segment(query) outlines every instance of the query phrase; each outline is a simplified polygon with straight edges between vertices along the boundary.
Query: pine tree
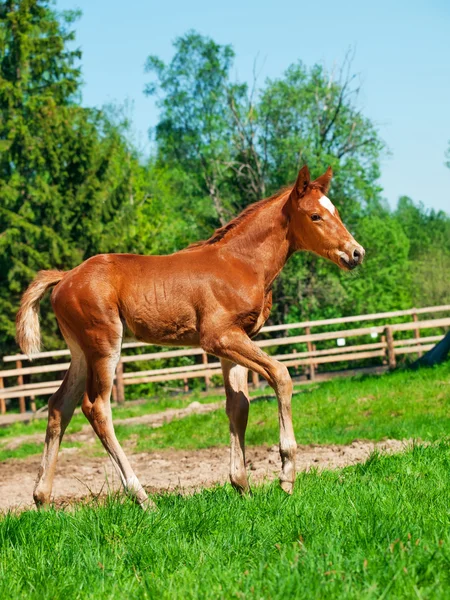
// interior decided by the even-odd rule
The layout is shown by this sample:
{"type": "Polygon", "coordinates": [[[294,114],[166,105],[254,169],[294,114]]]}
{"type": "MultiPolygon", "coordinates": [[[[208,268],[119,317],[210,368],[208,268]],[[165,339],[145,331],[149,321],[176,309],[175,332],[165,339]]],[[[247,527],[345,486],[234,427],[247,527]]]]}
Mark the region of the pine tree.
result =
{"type": "MultiPolygon", "coordinates": [[[[8,0],[0,5],[0,324],[0,345],[3,353],[14,349],[14,317],[22,292],[38,270],[52,268],[70,269],[89,256],[102,251],[120,251],[124,246],[123,224],[133,207],[134,198],[133,179],[140,168],[119,127],[111,122],[103,112],[80,106],[80,50],[73,49],[74,33],[71,28],[78,14],[74,12],[58,15],[47,0],[8,0]]],[[[56,345],[55,324],[44,319],[44,345],[50,347],[56,345]]]]}

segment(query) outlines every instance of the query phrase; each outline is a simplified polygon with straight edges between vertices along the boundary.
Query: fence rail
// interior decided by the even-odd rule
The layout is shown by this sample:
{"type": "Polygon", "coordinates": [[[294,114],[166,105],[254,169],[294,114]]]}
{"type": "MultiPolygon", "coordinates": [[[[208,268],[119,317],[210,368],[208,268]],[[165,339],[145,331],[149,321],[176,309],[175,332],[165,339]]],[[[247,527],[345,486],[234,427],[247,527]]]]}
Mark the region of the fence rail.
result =
{"type": "MultiPolygon", "coordinates": [[[[291,346],[292,352],[272,354],[288,367],[306,367],[308,377],[313,380],[319,365],[375,359],[392,368],[396,367],[397,357],[409,354],[421,355],[442,339],[442,335],[429,335],[421,338],[421,330],[432,329],[447,329],[450,325],[450,317],[430,318],[420,321],[418,315],[429,315],[437,313],[450,313],[450,305],[438,306],[320,320],[269,326],[262,328],[261,335],[276,332],[288,333],[293,330],[305,330],[304,334],[256,340],[257,345],[266,349],[291,346]],[[311,329],[351,323],[375,322],[383,320],[381,324],[311,333],[311,329]],[[348,339],[369,337],[370,341],[361,341],[347,346],[348,339]],[[333,340],[337,340],[337,347],[326,347],[317,349],[316,344],[330,344],[333,340]],[[394,335],[401,332],[403,336],[411,331],[414,336],[403,339],[394,339],[394,335]],[[392,319],[412,317],[410,322],[391,323],[392,319]]],[[[148,346],[141,342],[127,342],[122,345],[125,353],[121,358],[117,369],[113,393],[118,402],[123,402],[125,397],[125,386],[149,383],[181,380],[186,388],[188,380],[194,378],[204,378],[208,387],[212,376],[221,374],[220,363],[216,359],[211,363],[201,348],[189,348],[143,353],[127,353],[134,349],[148,346]],[[125,366],[139,362],[158,361],[181,357],[201,357],[201,362],[188,365],[166,366],[134,371],[125,370],[125,366]]],[[[30,408],[35,410],[35,397],[49,395],[55,392],[63,379],[48,381],[24,381],[24,376],[28,378],[47,373],[64,373],[69,366],[70,362],[56,362],[34,366],[23,366],[21,361],[29,361],[28,355],[17,354],[3,357],[3,363],[15,363],[15,368],[0,370],[0,414],[5,413],[12,400],[18,399],[21,413],[26,411],[26,398],[30,398],[30,408]]],[[[70,355],[69,350],[44,351],[33,356],[34,360],[52,359],[57,360],[70,355]]],[[[258,386],[258,376],[252,373],[252,383],[258,386]]]]}

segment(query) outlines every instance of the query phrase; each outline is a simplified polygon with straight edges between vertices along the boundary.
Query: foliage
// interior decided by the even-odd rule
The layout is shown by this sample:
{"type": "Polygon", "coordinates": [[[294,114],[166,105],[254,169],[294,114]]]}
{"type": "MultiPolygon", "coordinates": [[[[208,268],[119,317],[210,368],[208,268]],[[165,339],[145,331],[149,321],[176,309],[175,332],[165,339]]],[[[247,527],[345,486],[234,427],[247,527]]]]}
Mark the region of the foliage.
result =
{"type": "Polygon", "coordinates": [[[230,46],[220,46],[210,39],[204,38],[193,31],[174,41],[175,55],[167,67],[158,57],[151,56],[147,59],[146,70],[155,74],[158,80],[147,85],[146,90],[147,96],[161,92],[158,102],[161,112],[161,117],[156,129],[156,138],[160,158],[163,162],[175,165],[182,170],[189,173],[196,185],[198,196],[209,195],[221,224],[225,224],[229,216],[223,204],[222,189],[226,173],[226,163],[230,149],[230,143],[226,109],[228,76],[234,54],[230,46]]]}
{"type": "MultiPolygon", "coordinates": [[[[368,250],[365,264],[357,275],[340,272],[335,266],[309,254],[293,255],[274,287],[273,323],[299,320],[450,302],[447,282],[450,274],[450,218],[443,212],[428,211],[408,198],[401,198],[397,210],[391,211],[383,200],[379,182],[380,158],[386,150],[373,123],[359,109],[359,85],[347,57],[340,69],[329,72],[319,64],[308,67],[298,60],[285,73],[260,85],[256,77],[251,86],[232,79],[234,49],[191,31],[175,40],[173,58],[166,64],[154,55],[148,58],[146,68],[151,77],[145,93],[156,96],[161,115],[155,130],[155,152],[144,160],[130,139],[128,122],[118,108],[99,110],[81,106],[81,52],[74,47],[76,12],[57,13],[50,0],[6,0],[0,4],[0,299],[0,345],[2,355],[14,351],[14,318],[21,294],[39,269],[70,269],[98,252],[171,253],[198,239],[209,237],[212,231],[252,202],[272,193],[294,179],[298,168],[306,161],[316,177],[330,164],[335,174],[330,194],[352,233],[368,250]]],[[[42,309],[44,346],[49,349],[62,344],[47,300],[42,309]]]]}
{"type": "Polygon", "coordinates": [[[257,110],[261,124],[260,139],[264,134],[270,184],[271,189],[276,189],[295,179],[297,171],[302,164],[308,164],[312,173],[322,173],[324,165],[331,165],[335,172],[333,183],[333,198],[345,220],[351,221],[360,214],[361,208],[379,199],[380,188],[378,183],[380,154],[383,150],[383,144],[371,122],[362,116],[357,106],[359,87],[354,85],[355,77],[350,74],[351,63],[344,63],[339,77],[334,73],[327,73],[322,66],[315,65],[309,70],[300,62],[289,67],[282,78],[267,82],[261,93],[260,103],[257,110]]]}
{"type": "Polygon", "coordinates": [[[411,294],[413,303],[417,305],[439,305],[449,303],[450,295],[448,282],[450,273],[450,218],[442,211],[426,210],[422,204],[415,205],[409,197],[400,197],[395,213],[395,217],[402,227],[410,242],[410,248],[409,255],[411,284],[412,288],[411,294]]]}
{"type": "MultiPolygon", "coordinates": [[[[0,139],[2,143],[0,154],[0,231],[0,343],[5,350],[13,349],[14,319],[21,293],[39,269],[58,268],[72,268],[87,257],[100,252],[120,250],[125,247],[124,235],[138,186],[135,180],[140,168],[133,149],[127,147],[119,126],[109,121],[106,114],[96,110],[80,107],[78,98],[80,85],[79,50],[67,50],[74,37],[70,27],[76,14],[70,13],[58,18],[48,2],[40,0],[11,1],[3,2],[0,20],[0,139]]],[[[44,329],[44,343],[49,347],[55,344],[54,326],[46,319],[44,329]]]]}
{"type": "Polygon", "coordinates": [[[409,253],[410,242],[400,222],[389,214],[380,215],[376,214],[365,214],[358,223],[358,239],[364,240],[364,246],[371,259],[363,263],[361,271],[351,278],[344,278],[347,296],[355,314],[374,313],[389,307],[395,307],[399,309],[406,309],[411,307],[411,283],[409,253]]]}

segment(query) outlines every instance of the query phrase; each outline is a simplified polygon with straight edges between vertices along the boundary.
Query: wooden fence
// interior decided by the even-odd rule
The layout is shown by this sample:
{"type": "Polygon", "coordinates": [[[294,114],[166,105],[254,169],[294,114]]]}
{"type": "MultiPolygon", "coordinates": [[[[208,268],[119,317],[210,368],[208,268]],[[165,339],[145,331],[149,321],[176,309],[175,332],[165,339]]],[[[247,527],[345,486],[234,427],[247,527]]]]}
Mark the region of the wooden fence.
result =
{"type": "MultiPolygon", "coordinates": [[[[450,316],[420,320],[422,315],[450,313],[450,305],[439,306],[303,322],[269,326],[263,328],[256,343],[265,349],[276,348],[279,352],[272,355],[288,367],[303,368],[309,379],[314,379],[321,365],[340,362],[351,363],[370,360],[394,369],[399,355],[415,354],[420,355],[432,348],[441,338],[450,325],[450,316]],[[372,321],[372,325],[311,333],[312,329],[345,325],[372,321]],[[422,337],[421,332],[428,329],[440,330],[444,333],[422,337]],[[266,337],[275,332],[285,333],[283,337],[266,337]],[[286,335],[291,331],[305,331],[300,335],[286,335]],[[391,323],[404,318],[413,319],[408,322],[391,323]],[[280,351],[287,346],[289,350],[284,353],[280,351]],[[396,339],[396,334],[401,334],[401,338],[396,339]],[[333,340],[337,345],[331,346],[333,340]],[[355,344],[354,338],[359,339],[355,344]]],[[[177,349],[139,354],[129,352],[147,345],[139,342],[123,343],[123,354],[118,365],[113,392],[114,398],[119,404],[125,400],[125,386],[154,382],[181,381],[187,391],[189,378],[204,378],[206,387],[211,386],[211,377],[221,374],[219,361],[212,357],[212,363],[200,348],[177,349]],[[179,366],[167,366],[144,370],[128,370],[128,363],[159,361],[182,357],[199,357],[199,363],[179,366]]],[[[0,413],[5,414],[8,403],[12,407],[12,400],[18,400],[20,412],[26,412],[26,398],[30,398],[30,410],[36,411],[35,397],[53,394],[58,388],[70,362],[55,362],[70,355],[69,350],[36,353],[34,360],[52,359],[52,363],[29,367],[28,356],[20,354],[3,357],[3,363],[15,363],[14,368],[0,370],[0,413]],[[51,381],[32,381],[35,376],[47,373],[58,373],[59,378],[51,381]]],[[[252,373],[253,386],[258,386],[258,376],[252,373]]]]}

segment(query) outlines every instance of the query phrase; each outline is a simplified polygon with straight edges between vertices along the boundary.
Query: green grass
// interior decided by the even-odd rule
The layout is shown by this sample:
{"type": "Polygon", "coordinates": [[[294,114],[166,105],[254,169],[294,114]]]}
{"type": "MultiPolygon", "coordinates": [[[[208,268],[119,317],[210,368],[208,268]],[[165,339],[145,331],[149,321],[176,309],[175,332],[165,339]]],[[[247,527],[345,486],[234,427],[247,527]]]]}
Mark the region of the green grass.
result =
{"type": "MultiPolygon", "coordinates": [[[[113,406],[114,417],[118,419],[123,419],[147,414],[160,412],[167,409],[176,408],[185,408],[191,401],[210,402],[222,397],[217,396],[206,397],[193,394],[188,396],[183,396],[171,397],[163,395],[157,399],[153,399],[138,403],[132,403],[113,406]]],[[[45,432],[47,423],[45,418],[34,419],[26,423],[22,422],[17,422],[8,426],[0,427],[0,441],[10,438],[37,433],[45,432]]],[[[80,431],[83,426],[87,424],[86,418],[80,412],[74,415],[67,430],[67,433],[74,433],[80,431]]]]}
{"type": "MultiPolygon", "coordinates": [[[[20,459],[25,458],[32,455],[41,454],[44,448],[44,443],[25,442],[14,448],[0,448],[0,462],[10,459],[20,459]]],[[[65,448],[82,448],[83,444],[79,442],[65,442],[65,448]]]]}
{"type": "Polygon", "coordinates": [[[241,498],[227,485],[186,497],[174,494],[153,497],[159,510],[145,513],[128,501],[112,498],[102,504],[79,505],[66,510],[32,511],[4,516],[0,523],[0,598],[181,598],[288,598],[323,599],[450,598],[450,444],[441,442],[426,447],[416,446],[402,454],[388,457],[374,454],[366,464],[331,472],[299,474],[293,497],[285,496],[275,484],[256,488],[253,497],[241,498]]]}
{"type": "MultiPolygon", "coordinates": [[[[398,439],[418,438],[431,441],[439,439],[450,433],[450,361],[437,367],[422,369],[418,371],[400,371],[385,375],[343,379],[337,379],[300,388],[293,396],[293,420],[298,444],[329,443],[347,444],[358,438],[377,441],[387,438],[398,439]]],[[[154,429],[144,424],[128,425],[124,424],[116,425],[117,437],[123,442],[136,438],[134,450],[140,452],[169,448],[192,449],[227,445],[229,441],[227,417],[222,409],[208,414],[191,416],[171,422],[160,428],[154,429]]],[[[252,402],[247,437],[247,445],[274,444],[278,442],[278,421],[276,401],[271,389],[267,387],[265,399],[252,402]]],[[[125,418],[173,408],[182,408],[199,396],[176,398],[162,398],[159,402],[151,401],[144,403],[115,408],[114,413],[115,418],[125,418]]],[[[15,435],[45,431],[44,421],[27,424],[17,424],[7,431],[0,429],[4,442],[15,435]]],[[[40,451],[40,445],[27,443],[25,439],[23,445],[13,450],[3,450],[0,440],[0,461],[9,458],[21,458],[40,451]]],[[[80,429],[86,422],[82,415],[76,415],[68,428],[68,434],[80,429]]],[[[204,402],[212,402],[222,397],[216,395],[200,399],[204,402]]]]}
{"type": "MultiPolygon", "coordinates": [[[[0,462],[12,458],[25,458],[31,455],[41,453],[47,425],[47,418],[31,420],[27,423],[19,422],[0,428],[0,462]],[[13,449],[5,448],[9,441],[19,436],[24,438],[24,442],[13,449]],[[42,433],[42,443],[27,441],[27,437],[42,433]]],[[[194,395],[173,398],[164,396],[156,400],[150,400],[140,403],[132,403],[114,407],[114,418],[123,419],[156,413],[173,408],[185,408],[191,401],[211,402],[220,397],[200,397],[194,395]]],[[[85,426],[89,426],[86,418],[80,413],[74,415],[67,430],[67,435],[79,432],[85,426]]],[[[64,442],[64,446],[73,446],[78,444],[68,444],[64,442]]]]}
{"type": "MultiPolygon", "coordinates": [[[[411,372],[401,371],[387,375],[329,381],[297,392],[293,398],[293,421],[298,443],[330,443],[347,444],[356,439],[381,440],[386,438],[399,439],[419,438],[425,440],[436,440],[450,433],[450,362],[438,367],[411,372]]],[[[208,414],[193,415],[181,420],[171,422],[158,429],[151,429],[144,425],[118,425],[116,429],[119,439],[123,441],[133,436],[137,437],[136,451],[140,452],[166,448],[192,449],[227,445],[229,440],[227,418],[223,410],[208,414]]],[[[252,403],[247,434],[247,445],[274,444],[278,442],[278,421],[276,401],[273,395],[271,399],[252,403]]]]}

